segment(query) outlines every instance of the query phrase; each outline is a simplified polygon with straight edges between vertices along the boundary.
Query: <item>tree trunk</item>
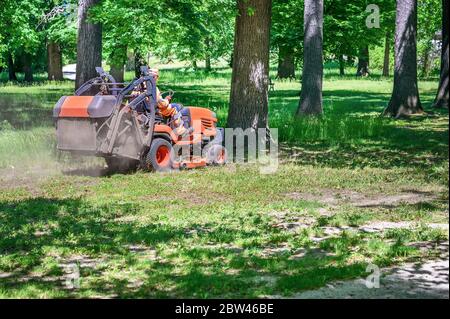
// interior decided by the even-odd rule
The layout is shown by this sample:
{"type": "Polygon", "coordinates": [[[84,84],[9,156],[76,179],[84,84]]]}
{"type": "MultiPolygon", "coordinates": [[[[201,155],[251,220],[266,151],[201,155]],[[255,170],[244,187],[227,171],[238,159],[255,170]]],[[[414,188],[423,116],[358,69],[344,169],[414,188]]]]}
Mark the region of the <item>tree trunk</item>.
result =
{"type": "Polygon", "coordinates": [[[364,77],[369,76],[369,48],[367,45],[362,48],[358,57],[358,63],[357,76],[362,76],[364,77]]]}
{"type": "Polygon", "coordinates": [[[232,78],[230,101],[230,105],[228,117],[228,127],[247,129],[267,128],[268,122],[268,97],[269,75],[269,61],[271,14],[272,0],[238,0],[238,13],[236,21],[232,78]]]}
{"type": "Polygon", "coordinates": [[[440,82],[436,98],[434,102],[434,107],[439,108],[447,108],[448,110],[449,104],[449,26],[448,28],[449,20],[449,0],[443,0],[442,3],[443,10],[442,17],[442,40],[441,63],[440,82]]]}
{"type": "Polygon", "coordinates": [[[279,50],[278,69],[277,74],[277,78],[282,79],[295,79],[295,63],[294,52],[293,48],[292,48],[288,46],[280,45],[279,50]]]}
{"type": "Polygon", "coordinates": [[[124,64],[112,64],[111,67],[110,71],[110,75],[115,79],[117,83],[123,83],[124,81],[124,64]]]}
{"type": "Polygon", "coordinates": [[[340,76],[344,76],[345,74],[345,64],[344,57],[341,53],[341,55],[339,55],[339,66],[340,76]]]}
{"type": "Polygon", "coordinates": [[[79,25],[78,29],[77,48],[76,82],[76,88],[78,88],[84,83],[97,76],[95,68],[102,66],[102,28],[101,24],[94,24],[89,22],[89,9],[98,4],[101,0],[80,0],[78,8],[78,21],[79,25]]]}
{"type": "Polygon", "coordinates": [[[206,53],[205,56],[205,69],[208,73],[209,72],[212,70],[211,59],[211,41],[209,37],[205,40],[206,53]]]}
{"type": "Polygon", "coordinates": [[[57,42],[49,41],[47,45],[48,65],[47,69],[48,73],[48,80],[52,80],[59,81],[63,80],[62,61],[62,54],[60,46],[57,42]]]}
{"type": "Polygon", "coordinates": [[[195,70],[199,69],[198,68],[198,65],[196,60],[193,60],[192,62],[192,66],[194,69],[195,70]]]}
{"type": "Polygon", "coordinates": [[[302,85],[301,96],[297,113],[298,116],[307,115],[318,115],[323,113],[322,87],[323,83],[323,0],[305,0],[304,5],[304,62],[302,78],[302,85]]]}
{"type": "Polygon", "coordinates": [[[212,70],[211,61],[211,57],[208,53],[206,56],[205,65],[205,69],[208,73],[209,72],[212,70]]]}
{"type": "Polygon", "coordinates": [[[26,82],[33,82],[33,78],[32,61],[32,56],[29,54],[26,53],[22,55],[23,66],[24,78],[25,83],[26,82]]]}
{"type": "Polygon", "coordinates": [[[17,77],[15,72],[15,68],[13,58],[10,52],[9,54],[8,52],[7,57],[8,71],[9,81],[17,81],[17,77]]]}
{"type": "Polygon", "coordinates": [[[383,73],[382,73],[384,77],[389,77],[390,69],[390,33],[388,32],[386,33],[385,44],[384,60],[383,69],[383,73]]]}
{"type": "Polygon", "coordinates": [[[111,66],[110,73],[114,78],[117,82],[122,83],[124,82],[124,75],[125,65],[127,61],[127,47],[125,46],[120,46],[122,47],[117,47],[112,53],[110,57],[110,64],[111,66]]]}
{"type": "Polygon", "coordinates": [[[394,85],[391,99],[384,113],[385,115],[389,115],[398,118],[400,117],[423,112],[418,90],[417,77],[417,0],[397,0],[396,19],[395,56],[394,85]]]}
{"type": "Polygon", "coordinates": [[[137,49],[135,49],[135,68],[134,66],[135,73],[135,77],[138,78],[141,76],[141,66],[145,66],[146,65],[146,61],[144,57],[141,52],[137,49]]]}
{"type": "Polygon", "coordinates": [[[428,44],[423,53],[422,62],[423,62],[422,66],[421,75],[423,77],[427,77],[429,73],[430,58],[431,44],[432,43],[428,44]]]}

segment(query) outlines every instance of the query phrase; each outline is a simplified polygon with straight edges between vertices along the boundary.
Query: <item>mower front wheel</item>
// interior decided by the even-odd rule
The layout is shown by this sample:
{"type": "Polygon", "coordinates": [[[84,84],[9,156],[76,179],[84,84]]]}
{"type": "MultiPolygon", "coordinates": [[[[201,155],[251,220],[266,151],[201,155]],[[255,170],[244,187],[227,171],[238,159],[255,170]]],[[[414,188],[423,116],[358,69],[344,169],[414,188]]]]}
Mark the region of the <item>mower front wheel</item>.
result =
{"type": "Polygon", "coordinates": [[[207,156],[207,161],[209,165],[214,165],[221,166],[226,164],[228,159],[228,156],[226,148],[222,145],[216,144],[207,149],[206,158],[207,156]]]}
{"type": "Polygon", "coordinates": [[[173,166],[174,151],[172,145],[166,140],[162,138],[157,138],[153,140],[153,141],[149,151],[146,157],[146,165],[149,170],[153,170],[159,172],[164,172],[172,170],[173,166]]]}

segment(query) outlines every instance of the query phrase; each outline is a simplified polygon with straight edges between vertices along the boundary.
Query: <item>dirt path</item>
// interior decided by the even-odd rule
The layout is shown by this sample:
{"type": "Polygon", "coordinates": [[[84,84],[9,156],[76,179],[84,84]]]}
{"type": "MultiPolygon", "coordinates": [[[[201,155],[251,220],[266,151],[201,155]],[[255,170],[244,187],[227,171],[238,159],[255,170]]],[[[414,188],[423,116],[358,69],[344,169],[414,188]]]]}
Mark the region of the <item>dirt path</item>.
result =
{"type": "Polygon", "coordinates": [[[449,259],[445,260],[430,261],[420,264],[416,264],[412,263],[400,266],[389,270],[389,274],[381,278],[380,284],[380,288],[376,288],[370,289],[366,287],[365,279],[361,279],[330,284],[326,287],[316,290],[303,292],[292,297],[296,299],[449,299],[449,259]]]}

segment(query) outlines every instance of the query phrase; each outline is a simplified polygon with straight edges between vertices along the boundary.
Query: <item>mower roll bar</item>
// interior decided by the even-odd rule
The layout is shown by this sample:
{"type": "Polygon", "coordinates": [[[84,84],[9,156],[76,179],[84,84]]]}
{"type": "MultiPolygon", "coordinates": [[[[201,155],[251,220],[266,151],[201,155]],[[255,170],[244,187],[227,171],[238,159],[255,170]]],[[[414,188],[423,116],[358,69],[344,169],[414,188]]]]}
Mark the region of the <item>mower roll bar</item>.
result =
{"type": "Polygon", "coordinates": [[[149,117],[148,127],[148,133],[146,138],[140,135],[140,138],[145,147],[150,147],[153,139],[153,134],[155,121],[157,100],[156,93],[156,82],[154,77],[147,67],[141,67],[141,77],[133,81],[118,93],[116,102],[113,113],[111,116],[112,120],[106,139],[107,145],[104,145],[106,153],[111,154],[113,150],[114,143],[119,133],[119,127],[122,118],[127,111],[128,108],[134,111],[138,105],[143,104],[146,112],[149,117]],[[129,103],[127,108],[121,108],[123,101],[132,91],[145,83],[146,85],[146,91],[138,96],[129,103]]]}
{"type": "Polygon", "coordinates": [[[96,72],[97,72],[99,76],[90,80],[85,83],[77,90],[76,89],[75,95],[80,96],[91,89],[94,86],[100,86],[102,85],[112,86],[114,87],[109,90],[113,91],[113,95],[117,95],[117,91],[121,89],[116,87],[121,84],[120,83],[116,83],[116,81],[113,76],[106,72],[100,67],[96,67],[96,72]],[[108,82],[104,81],[106,80],[110,81],[108,82]]]}

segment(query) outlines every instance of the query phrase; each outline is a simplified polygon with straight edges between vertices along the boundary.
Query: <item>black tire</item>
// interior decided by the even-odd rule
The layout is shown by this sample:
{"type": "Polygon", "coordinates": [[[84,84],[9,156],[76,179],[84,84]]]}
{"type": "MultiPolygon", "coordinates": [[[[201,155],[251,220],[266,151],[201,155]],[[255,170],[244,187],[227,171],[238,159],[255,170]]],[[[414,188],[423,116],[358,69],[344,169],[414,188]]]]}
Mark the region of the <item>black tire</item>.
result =
{"type": "Polygon", "coordinates": [[[214,165],[221,166],[226,164],[228,159],[228,156],[226,148],[224,146],[217,144],[210,146],[206,151],[206,155],[207,161],[209,165],[214,165]]]}
{"type": "Polygon", "coordinates": [[[147,169],[159,172],[165,172],[169,171],[173,169],[173,164],[174,152],[171,143],[166,140],[162,138],[157,138],[153,140],[153,141],[149,151],[147,154],[145,162],[147,169]]]}

